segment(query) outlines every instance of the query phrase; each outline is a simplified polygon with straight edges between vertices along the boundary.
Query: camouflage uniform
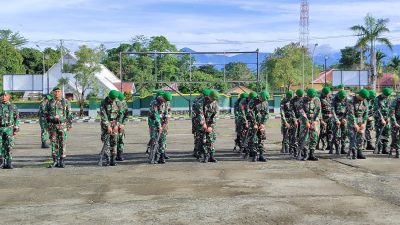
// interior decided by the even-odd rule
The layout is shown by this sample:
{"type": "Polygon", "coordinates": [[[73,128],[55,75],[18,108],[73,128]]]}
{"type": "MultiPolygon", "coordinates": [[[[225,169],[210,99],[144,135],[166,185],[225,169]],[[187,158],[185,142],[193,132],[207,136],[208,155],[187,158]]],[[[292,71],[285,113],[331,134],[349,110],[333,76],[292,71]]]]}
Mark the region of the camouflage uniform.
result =
{"type": "Polygon", "coordinates": [[[241,148],[241,152],[246,151],[242,148],[245,148],[247,144],[246,141],[247,133],[248,135],[249,126],[246,114],[247,108],[248,102],[249,104],[249,99],[247,98],[242,98],[239,102],[237,112],[237,130],[239,142],[239,147],[241,148]]]}
{"type": "Polygon", "coordinates": [[[0,131],[1,139],[0,147],[2,160],[3,168],[12,168],[11,162],[12,158],[12,150],[14,146],[14,136],[15,132],[19,131],[19,114],[17,109],[15,105],[9,102],[3,103],[2,101],[0,104],[0,131]]]}
{"type": "Polygon", "coordinates": [[[264,156],[264,146],[263,142],[266,138],[265,134],[265,130],[260,129],[260,126],[265,124],[269,117],[268,101],[261,101],[260,98],[254,98],[249,101],[247,108],[248,108],[247,113],[248,122],[249,128],[249,132],[248,136],[249,140],[248,147],[250,155],[253,157],[253,161],[259,160],[261,161],[265,161],[264,156]],[[259,128],[255,128],[256,125],[259,128]]]}
{"type": "Polygon", "coordinates": [[[366,145],[367,143],[366,149],[373,150],[374,150],[374,147],[372,145],[372,131],[374,127],[374,118],[373,120],[374,114],[374,98],[370,98],[366,101],[368,102],[368,107],[369,111],[368,114],[368,118],[366,126],[365,137],[366,145]],[[372,118],[372,120],[369,119],[372,118]]]}
{"type": "Polygon", "coordinates": [[[296,131],[292,128],[294,127],[293,119],[291,116],[290,99],[286,98],[281,101],[280,109],[281,121],[281,132],[283,137],[282,144],[282,153],[288,153],[292,154],[293,150],[290,146],[290,140],[291,132],[292,132],[296,131]],[[288,128],[287,128],[285,124],[287,124],[287,123],[292,127],[288,128]]]}
{"type": "Polygon", "coordinates": [[[62,98],[59,101],[54,98],[47,103],[45,113],[48,124],[48,128],[51,142],[51,150],[52,152],[53,164],[63,168],[63,161],[66,156],[66,143],[68,136],[68,131],[66,131],[72,127],[72,119],[71,108],[70,104],[66,99],[62,98]]]}
{"type": "Polygon", "coordinates": [[[168,114],[168,108],[166,104],[166,102],[162,102],[159,98],[159,97],[154,98],[150,103],[149,109],[148,122],[150,133],[150,138],[152,143],[157,140],[158,136],[159,136],[158,142],[159,146],[158,153],[160,154],[164,154],[165,152],[166,146],[167,126],[168,120],[165,116],[169,115],[168,114]],[[162,128],[162,130],[160,134],[159,131],[161,128],[162,128]]]}
{"type": "Polygon", "coordinates": [[[399,158],[400,142],[400,95],[399,95],[396,100],[392,101],[392,104],[390,110],[390,114],[392,129],[391,135],[392,137],[391,149],[390,153],[392,153],[392,149],[396,151],[396,158],[399,158]]]}
{"type": "MultiPolygon", "coordinates": [[[[300,147],[303,147],[303,149],[299,149],[303,154],[302,160],[318,160],[314,155],[314,151],[315,151],[318,139],[319,130],[318,129],[318,124],[321,111],[321,107],[319,99],[315,97],[311,99],[309,97],[305,97],[301,99],[303,100],[297,102],[296,107],[300,115],[298,119],[300,120],[300,147]],[[311,127],[310,129],[306,128],[306,123],[310,123],[311,127]],[[317,122],[314,127],[311,124],[313,122],[317,122]]],[[[300,160],[300,152],[298,157],[300,160]]]]}
{"type": "Polygon", "coordinates": [[[42,147],[44,147],[43,144],[46,143],[47,140],[49,140],[48,126],[47,121],[45,115],[45,110],[48,100],[47,98],[44,98],[41,102],[39,106],[38,117],[39,115],[39,122],[41,130],[41,137],[42,147]]]}
{"type": "Polygon", "coordinates": [[[390,98],[384,97],[383,95],[379,95],[379,96],[375,98],[374,105],[374,112],[375,110],[374,117],[375,122],[376,140],[376,147],[378,151],[376,152],[379,154],[388,154],[388,146],[390,135],[390,124],[389,111],[391,103],[391,102],[390,98]],[[386,126],[382,124],[382,120],[386,120],[386,126]],[[381,133],[381,138],[380,136],[381,133]]]}
{"type": "Polygon", "coordinates": [[[297,151],[299,144],[299,138],[300,126],[298,118],[300,117],[300,113],[297,107],[295,106],[301,101],[303,97],[296,96],[291,99],[289,104],[291,111],[291,116],[290,116],[292,120],[294,125],[290,133],[290,147],[292,150],[294,154],[294,157],[297,157],[298,152],[297,151]],[[297,122],[297,127],[296,125],[297,122]]]}
{"type": "Polygon", "coordinates": [[[214,157],[215,150],[216,132],[216,123],[218,116],[219,112],[219,108],[216,101],[209,100],[211,99],[207,97],[202,99],[204,100],[198,102],[198,118],[200,122],[199,125],[202,126],[206,123],[207,127],[212,127],[212,132],[205,132],[203,129],[200,133],[200,139],[198,140],[203,140],[204,144],[203,148],[200,150],[203,157],[201,162],[207,162],[210,158],[210,162],[214,157]]]}
{"type": "Polygon", "coordinates": [[[336,154],[348,154],[345,150],[346,142],[346,138],[348,133],[347,128],[347,98],[341,99],[336,95],[333,99],[332,102],[332,106],[333,110],[334,118],[336,122],[340,122],[340,126],[336,125],[334,126],[333,143],[334,148],[335,146],[336,154]]]}
{"type": "Polygon", "coordinates": [[[197,158],[199,157],[200,152],[199,148],[201,148],[201,143],[199,143],[203,140],[200,140],[201,127],[199,117],[198,119],[199,109],[200,111],[199,104],[199,103],[201,100],[202,102],[204,97],[203,96],[199,96],[195,98],[192,105],[192,133],[194,136],[194,149],[193,156],[197,158]]]}
{"type": "MultiPolygon", "coordinates": [[[[333,142],[332,144],[333,138],[333,132],[335,125],[335,121],[333,113],[332,104],[332,100],[330,96],[325,95],[321,95],[320,97],[321,107],[321,112],[322,116],[320,136],[319,139],[324,143],[324,138],[326,141],[326,145],[329,150],[329,154],[332,154],[333,148],[333,142]]],[[[325,144],[322,145],[325,146],[325,144]]]]}
{"type": "Polygon", "coordinates": [[[368,104],[366,100],[360,100],[357,96],[353,96],[347,103],[347,110],[346,108],[348,128],[350,143],[348,155],[352,154],[352,159],[361,158],[365,158],[363,154],[363,143],[365,136],[365,131],[361,129],[358,133],[354,127],[355,123],[359,126],[366,124],[368,116],[368,104]]]}
{"type": "MultiPolygon", "coordinates": [[[[123,129],[118,131],[118,136],[117,141],[118,139],[117,148],[117,160],[123,161],[122,160],[122,154],[124,150],[125,131],[125,129],[123,129]]],[[[126,125],[126,121],[128,116],[128,106],[126,101],[125,100],[121,100],[120,103],[120,125],[126,125]]]]}

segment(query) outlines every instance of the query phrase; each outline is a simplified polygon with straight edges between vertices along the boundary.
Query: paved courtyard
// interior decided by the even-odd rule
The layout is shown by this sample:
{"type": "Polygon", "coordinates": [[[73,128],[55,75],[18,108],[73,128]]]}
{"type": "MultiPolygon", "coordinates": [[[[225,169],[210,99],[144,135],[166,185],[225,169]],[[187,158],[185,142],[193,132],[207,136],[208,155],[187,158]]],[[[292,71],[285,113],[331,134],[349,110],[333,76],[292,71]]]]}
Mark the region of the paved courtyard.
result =
{"type": "Polygon", "coordinates": [[[289,156],[280,154],[280,136],[279,120],[270,120],[267,132],[267,155],[270,160],[265,163],[253,163],[240,159],[237,153],[232,153],[234,134],[233,120],[218,121],[217,156],[218,164],[201,164],[192,157],[193,140],[190,121],[171,121],[168,139],[168,151],[171,158],[165,165],[150,165],[146,163],[145,149],[148,138],[147,123],[129,123],[126,128],[127,132],[125,161],[114,167],[100,167],[96,166],[101,146],[99,124],[93,123],[75,123],[68,141],[68,156],[65,169],[45,169],[49,162],[50,149],[40,149],[39,124],[23,124],[17,139],[14,154],[15,170],[0,170],[0,224],[400,224],[400,161],[383,156],[373,156],[371,152],[367,152],[368,159],[355,161],[344,158],[331,157],[327,152],[317,151],[322,160],[315,162],[303,162],[292,160],[289,156]]]}

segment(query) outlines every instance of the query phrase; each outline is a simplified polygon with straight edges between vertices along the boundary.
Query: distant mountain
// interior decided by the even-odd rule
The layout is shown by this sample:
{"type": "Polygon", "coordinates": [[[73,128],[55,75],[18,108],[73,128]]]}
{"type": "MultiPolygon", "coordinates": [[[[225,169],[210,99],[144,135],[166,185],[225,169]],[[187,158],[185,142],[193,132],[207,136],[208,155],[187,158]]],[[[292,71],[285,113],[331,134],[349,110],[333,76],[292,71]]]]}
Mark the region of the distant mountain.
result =
{"type": "MultiPolygon", "coordinates": [[[[194,54],[195,59],[197,64],[206,64],[210,63],[217,64],[222,64],[222,65],[216,65],[216,68],[220,69],[223,68],[223,65],[232,62],[238,62],[249,63],[249,67],[252,71],[256,69],[256,65],[250,63],[256,63],[256,59],[255,55],[251,54],[222,55],[218,55],[212,54],[205,55],[201,54],[201,55],[194,54]]],[[[385,63],[389,62],[394,56],[400,56],[400,45],[393,45],[393,52],[387,47],[380,45],[376,48],[386,54],[384,61],[385,63]]],[[[327,67],[332,66],[330,65],[338,64],[341,57],[341,53],[339,49],[338,51],[334,51],[327,54],[328,57],[326,61],[327,67]]],[[[315,64],[323,66],[325,63],[325,54],[318,54],[314,56],[315,64]]],[[[260,64],[265,60],[265,58],[273,53],[264,53],[260,52],[259,56],[259,60],[260,64]]],[[[196,52],[189,48],[186,47],[181,49],[181,51],[190,52],[196,52]]]]}

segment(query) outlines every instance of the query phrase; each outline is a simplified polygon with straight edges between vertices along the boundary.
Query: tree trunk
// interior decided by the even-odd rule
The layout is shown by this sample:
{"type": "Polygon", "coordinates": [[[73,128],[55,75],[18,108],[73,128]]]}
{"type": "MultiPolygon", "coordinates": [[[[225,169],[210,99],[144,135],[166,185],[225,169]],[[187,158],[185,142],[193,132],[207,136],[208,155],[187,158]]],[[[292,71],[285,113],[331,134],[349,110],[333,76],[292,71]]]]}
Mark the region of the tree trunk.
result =
{"type": "Polygon", "coordinates": [[[84,115],[84,102],[85,104],[84,97],[84,91],[82,91],[79,101],[80,111],[80,117],[83,117],[84,115]]]}

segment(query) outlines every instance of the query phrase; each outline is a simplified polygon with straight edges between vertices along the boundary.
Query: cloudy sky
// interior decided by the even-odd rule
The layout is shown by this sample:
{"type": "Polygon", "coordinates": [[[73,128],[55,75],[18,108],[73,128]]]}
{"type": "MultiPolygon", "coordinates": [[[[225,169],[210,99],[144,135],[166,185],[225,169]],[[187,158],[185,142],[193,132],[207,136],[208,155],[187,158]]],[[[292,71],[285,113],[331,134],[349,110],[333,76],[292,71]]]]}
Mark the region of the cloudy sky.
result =
{"type": "MultiPolygon", "coordinates": [[[[0,29],[9,29],[19,32],[31,41],[30,45],[53,46],[57,43],[54,39],[66,39],[65,43],[71,47],[83,44],[97,45],[104,42],[110,48],[118,42],[126,42],[136,35],[154,36],[163,35],[179,48],[188,47],[198,51],[242,51],[259,49],[264,52],[268,52],[291,41],[297,41],[299,36],[299,22],[300,0],[164,0],[137,0],[133,1],[109,0],[0,0],[0,29]]],[[[353,34],[348,28],[353,25],[363,23],[363,19],[367,13],[371,13],[376,18],[390,18],[389,28],[393,31],[387,36],[395,43],[400,43],[400,0],[310,0],[310,42],[320,44],[316,51],[322,53],[339,49],[355,43],[356,37],[348,37],[353,34]]]]}

